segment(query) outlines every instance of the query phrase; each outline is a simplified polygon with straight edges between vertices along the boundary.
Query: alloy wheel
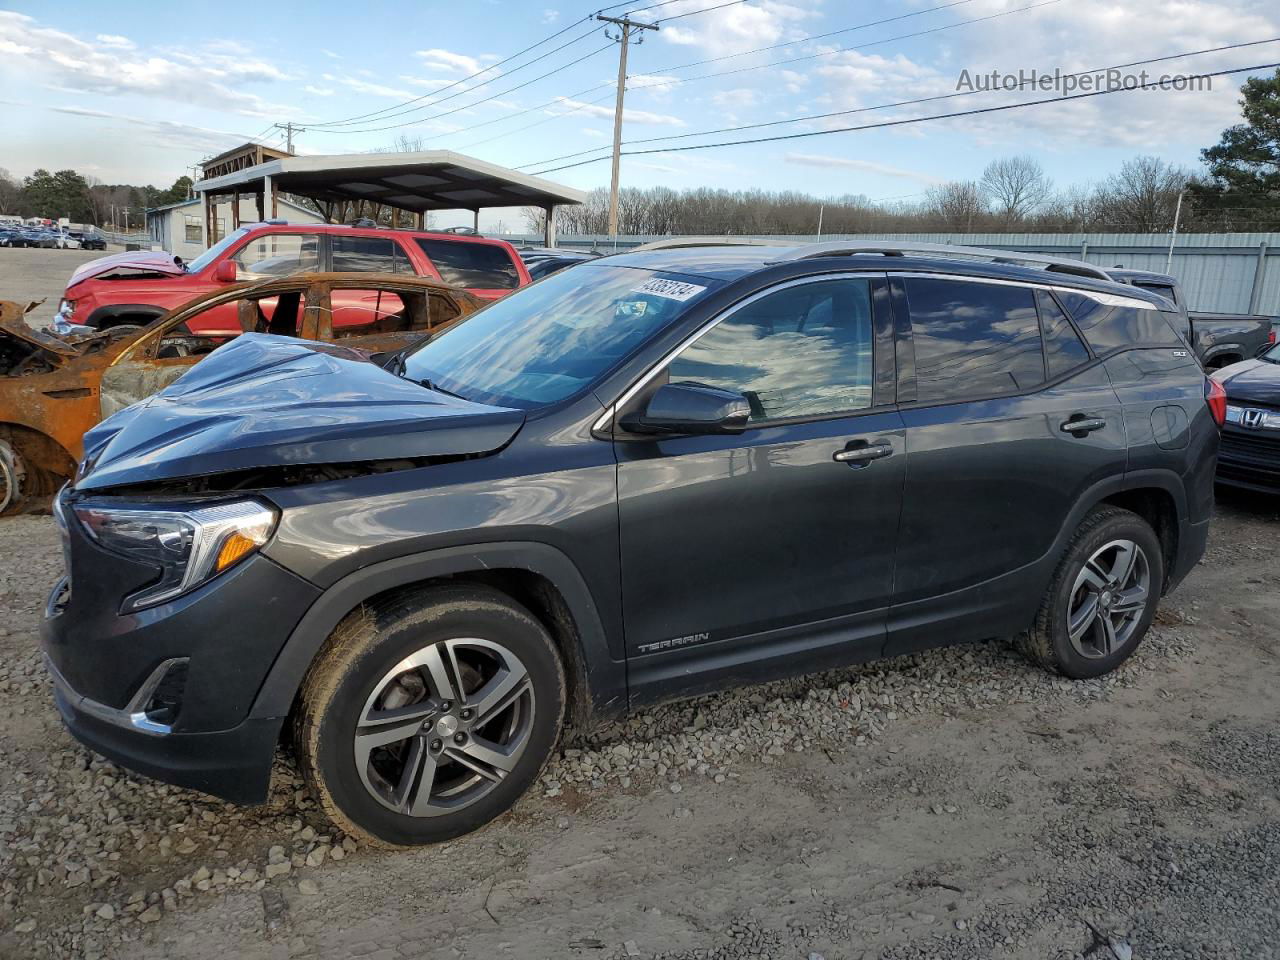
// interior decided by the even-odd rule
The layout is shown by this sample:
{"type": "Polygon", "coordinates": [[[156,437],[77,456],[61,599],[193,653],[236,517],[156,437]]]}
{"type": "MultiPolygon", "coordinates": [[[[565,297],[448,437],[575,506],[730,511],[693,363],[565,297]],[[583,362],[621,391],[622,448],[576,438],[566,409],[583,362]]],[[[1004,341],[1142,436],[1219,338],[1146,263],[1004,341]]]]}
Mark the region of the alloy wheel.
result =
{"type": "Polygon", "coordinates": [[[1111,655],[1124,646],[1137,630],[1149,603],[1151,579],[1149,562],[1143,549],[1133,540],[1121,539],[1108,542],[1092,554],[1077,576],[1071,592],[1067,615],[1068,638],[1076,652],[1087,659],[1100,659],[1111,655]]]}
{"type": "Polygon", "coordinates": [[[516,655],[498,643],[476,637],[443,640],[422,648],[401,660],[378,681],[363,707],[354,734],[354,758],[364,786],[379,803],[399,813],[417,817],[432,817],[453,813],[480,800],[510,774],[529,743],[535,706],[533,688],[527,669],[516,655]]]}

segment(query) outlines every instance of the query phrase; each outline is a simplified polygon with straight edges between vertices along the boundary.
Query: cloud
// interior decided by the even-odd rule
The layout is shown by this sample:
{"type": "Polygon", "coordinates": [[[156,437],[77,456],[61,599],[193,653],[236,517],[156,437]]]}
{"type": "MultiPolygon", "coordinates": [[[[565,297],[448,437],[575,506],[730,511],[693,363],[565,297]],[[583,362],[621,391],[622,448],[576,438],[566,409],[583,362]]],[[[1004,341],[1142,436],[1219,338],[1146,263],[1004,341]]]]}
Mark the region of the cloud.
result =
{"type": "Polygon", "coordinates": [[[542,12],[542,23],[547,24],[552,24],[558,21],[560,16],[560,11],[553,9],[544,9],[542,12]]]}
{"type": "Polygon", "coordinates": [[[273,65],[238,54],[224,53],[225,45],[217,43],[193,52],[139,51],[118,42],[127,38],[103,34],[90,42],[60,30],[40,25],[34,18],[9,11],[0,12],[0,87],[7,73],[57,90],[113,96],[138,95],[257,117],[281,116],[295,111],[290,105],[268,101],[243,87],[285,79],[285,75],[273,65]]]}
{"type": "Polygon", "coordinates": [[[306,92],[318,96],[327,97],[332,96],[336,91],[332,88],[323,88],[307,84],[302,89],[306,92]]]}
{"type": "Polygon", "coordinates": [[[883,164],[846,157],[821,154],[787,153],[784,158],[786,162],[799,165],[823,168],[840,168],[905,179],[931,186],[945,182],[946,178],[917,171],[907,170],[883,164]]]}
{"type": "MultiPolygon", "coordinates": [[[[176,121],[152,119],[79,107],[65,106],[50,106],[45,108],[58,113],[94,120],[104,121],[109,125],[128,128],[134,133],[151,137],[166,148],[181,148],[199,152],[220,152],[250,139],[246,134],[219,130],[176,121]]],[[[13,104],[23,106],[29,104],[13,104]]]]}
{"type": "MultiPolygon", "coordinates": [[[[887,69],[824,70],[837,108],[955,92],[959,71],[1016,73],[1020,70],[1075,72],[1276,35],[1280,22],[1273,6],[1256,5],[1244,0],[1133,0],[1125,4],[1081,0],[1049,6],[946,33],[947,41],[927,67],[896,56],[886,56],[887,69]]],[[[1238,88],[1244,76],[1216,78],[1212,92],[1131,92],[901,128],[898,135],[926,138],[944,130],[992,151],[1023,150],[1031,135],[1039,151],[1075,153],[1085,145],[1156,153],[1173,145],[1212,143],[1222,129],[1238,121],[1238,88]]],[[[1057,96],[1059,92],[1025,90],[1013,93],[986,93],[873,114],[875,119],[897,116],[921,116],[1057,96]]],[[[1161,74],[1194,73],[1259,62],[1261,47],[1171,61],[1146,67],[1153,79],[1161,74]]],[[[965,8],[967,17],[983,16],[1013,8],[1013,0],[978,0],[965,8]]],[[[833,66],[854,66],[842,54],[833,66]]]]}
{"type": "Polygon", "coordinates": [[[418,51],[414,54],[420,58],[427,69],[443,72],[467,75],[476,73],[483,69],[482,59],[489,58],[477,58],[438,48],[433,48],[426,50],[418,51]]]}
{"type": "Polygon", "coordinates": [[[134,49],[135,45],[133,41],[126,37],[118,35],[102,34],[98,34],[96,37],[97,42],[104,47],[114,49],[134,49]]]}
{"type": "MultiPolygon", "coordinates": [[[[663,27],[658,34],[663,41],[682,46],[697,47],[710,58],[738,53],[804,36],[804,31],[796,28],[800,22],[818,15],[812,4],[808,7],[776,0],[760,0],[759,3],[733,5],[707,11],[696,16],[688,16],[663,27]]],[[[679,0],[664,7],[660,17],[671,17],[707,9],[707,4],[702,0],[679,0]]]]}
{"type": "MultiPolygon", "coordinates": [[[[631,109],[627,106],[624,110],[624,119],[626,123],[653,125],[685,126],[685,120],[675,116],[631,109]]],[[[558,105],[574,112],[581,112],[587,115],[613,119],[614,107],[588,103],[564,97],[557,97],[556,101],[558,105]]]]}

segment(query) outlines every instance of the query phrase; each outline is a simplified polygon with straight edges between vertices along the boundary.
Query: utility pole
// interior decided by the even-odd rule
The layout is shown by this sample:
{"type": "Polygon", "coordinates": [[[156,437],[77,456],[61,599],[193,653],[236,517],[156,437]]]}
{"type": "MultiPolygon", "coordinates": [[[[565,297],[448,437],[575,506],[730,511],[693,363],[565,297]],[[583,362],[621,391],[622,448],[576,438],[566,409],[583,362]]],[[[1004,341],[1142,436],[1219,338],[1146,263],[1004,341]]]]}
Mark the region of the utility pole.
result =
{"type": "Polygon", "coordinates": [[[286,150],[289,154],[293,154],[293,136],[295,132],[300,133],[305,132],[305,128],[300,127],[289,122],[282,124],[277,123],[272,126],[285,131],[286,137],[286,150]]]}
{"type": "Polygon", "coordinates": [[[198,163],[186,166],[186,169],[190,170],[192,184],[189,185],[188,194],[188,199],[194,199],[194,191],[193,186],[194,182],[197,178],[197,174],[202,168],[202,164],[198,163]]]}
{"type": "Polygon", "coordinates": [[[620,166],[620,150],[628,54],[631,32],[634,28],[641,33],[637,42],[643,42],[643,31],[660,29],[656,24],[647,24],[633,21],[626,17],[616,18],[598,14],[595,19],[621,27],[620,37],[610,37],[620,44],[620,51],[615,110],[613,137],[612,169],[608,223],[610,236],[616,239],[618,223],[618,201],[620,166]]]}
{"type": "Polygon", "coordinates": [[[1185,189],[1178,194],[1176,206],[1175,214],[1166,263],[1166,274],[1170,274],[1173,253],[1180,222],[1180,213],[1185,189]]]}

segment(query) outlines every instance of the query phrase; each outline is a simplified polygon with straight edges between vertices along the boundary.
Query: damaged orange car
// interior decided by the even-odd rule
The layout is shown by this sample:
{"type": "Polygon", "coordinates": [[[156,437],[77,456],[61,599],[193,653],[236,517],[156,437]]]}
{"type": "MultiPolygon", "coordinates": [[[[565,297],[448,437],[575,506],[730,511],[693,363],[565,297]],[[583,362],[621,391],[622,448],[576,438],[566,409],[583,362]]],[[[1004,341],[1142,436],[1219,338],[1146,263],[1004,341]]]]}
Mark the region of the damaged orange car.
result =
{"type": "Polygon", "coordinates": [[[16,510],[27,499],[49,496],[72,475],[82,454],[82,435],[103,418],[164,388],[211,351],[235,337],[192,334],[188,322],[210,312],[237,317],[240,331],[284,335],[337,343],[369,353],[395,351],[461,320],[486,303],[465,291],[430,279],[399,275],[365,274],[304,274],[230,286],[193,300],[144,327],[117,326],[101,332],[60,335],[32,328],[22,317],[31,308],[0,300],[0,513],[16,510]],[[355,293],[369,308],[370,323],[333,328],[331,301],[333,292],[355,293]]]}

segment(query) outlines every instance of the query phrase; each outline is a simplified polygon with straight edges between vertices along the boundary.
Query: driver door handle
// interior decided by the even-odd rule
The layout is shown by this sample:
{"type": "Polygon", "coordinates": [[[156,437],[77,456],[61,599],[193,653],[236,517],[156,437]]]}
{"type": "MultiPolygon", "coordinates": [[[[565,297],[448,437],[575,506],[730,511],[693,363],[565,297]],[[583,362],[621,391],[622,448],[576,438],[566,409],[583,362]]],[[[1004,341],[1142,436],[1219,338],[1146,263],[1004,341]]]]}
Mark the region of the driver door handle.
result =
{"type": "Polygon", "coordinates": [[[892,445],[884,442],[868,443],[864,441],[852,441],[844,448],[835,452],[832,458],[838,462],[845,463],[855,466],[860,466],[892,455],[893,451],[892,445]]]}

